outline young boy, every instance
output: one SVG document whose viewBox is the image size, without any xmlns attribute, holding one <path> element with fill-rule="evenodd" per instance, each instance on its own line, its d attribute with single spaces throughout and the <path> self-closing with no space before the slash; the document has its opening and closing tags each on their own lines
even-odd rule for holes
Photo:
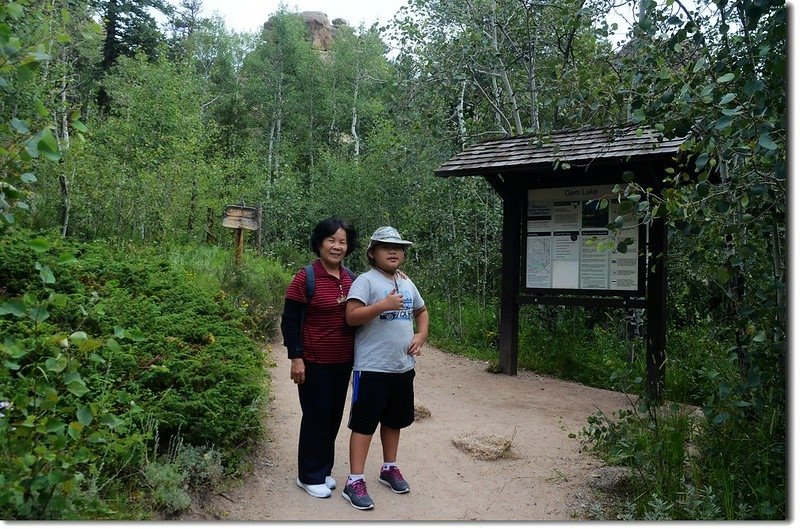
<svg viewBox="0 0 800 529">
<path fill-rule="evenodd" d="M 348 324 L 356 327 L 352 404 L 348 426 L 351 430 L 350 445 L 350 473 L 342 494 L 355 508 L 363 510 L 374 508 L 374 503 L 367 492 L 364 474 L 366 460 L 373 435 L 379 422 L 384 463 L 379 475 L 379 481 L 398 494 L 407 493 L 410 489 L 396 464 L 401 429 L 414 423 L 414 393 L 413 386 L 415 359 L 427 338 L 429 318 L 423 299 L 412 281 L 398 274 L 398 269 L 405 259 L 405 250 L 413 243 L 402 239 L 396 228 L 385 226 L 374 232 L 367 250 L 368 259 L 372 269 L 356 278 L 351 287 L 347 300 L 345 315 Z"/>
</svg>

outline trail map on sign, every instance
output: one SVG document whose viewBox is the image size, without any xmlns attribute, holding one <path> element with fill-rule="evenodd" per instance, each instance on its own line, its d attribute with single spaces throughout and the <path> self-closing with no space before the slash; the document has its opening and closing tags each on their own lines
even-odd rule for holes
<svg viewBox="0 0 800 529">
<path fill-rule="evenodd" d="M 605 185 L 539 189 L 529 189 L 526 225 L 526 288 L 608 290 L 637 291 L 639 284 L 639 265 L 638 261 L 639 231 L 634 218 L 630 215 L 624 218 L 624 227 L 618 234 L 608 228 L 608 224 L 619 216 L 619 205 L 609 201 L 608 207 L 600 208 L 600 199 L 609 197 L 613 185 Z M 633 242 L 626 253 L 621 253 L 616 250 L 617 243 L 629 237 Z M 613 241 L 613 251 L 598 243 Z"/>
<path fill-rule="evenodd" d="M 538 236 L 535 234 L 529 234 L 527 238 L 527 283 L 543 287 L 550 284 L 552 275 L 551 238 L 548 236 Z"/>
</svg>

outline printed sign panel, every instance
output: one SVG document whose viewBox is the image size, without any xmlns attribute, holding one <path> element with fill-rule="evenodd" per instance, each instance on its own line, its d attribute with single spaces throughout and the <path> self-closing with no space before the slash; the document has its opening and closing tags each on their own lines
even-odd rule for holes
<svg viewBox="0 0 800 529">
<path fill-rule="evenodd" d="M 639 291 L 639 263 L 640 231 L 633 214 L 625 215 L 623 228 L 618 232 L 607 228 L 619 215 L 619 204 L 613 202 L 611 192 L 613 184 L 528 190 L 526 229 L 526 266 L 525 287 L 531 289 L 568 289 L 598 291 Z M 617 244 L 629 237 L 633 242 L 625 253 L 617 252 Z M 602 198 L 609 199 L 606 208 L 599 207 Z"/>
</svg>

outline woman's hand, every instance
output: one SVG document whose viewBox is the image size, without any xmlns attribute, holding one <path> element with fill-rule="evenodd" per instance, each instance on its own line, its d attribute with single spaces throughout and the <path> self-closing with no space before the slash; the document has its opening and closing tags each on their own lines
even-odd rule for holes
<svg viewBox="0 0 800 529">
<path fill-rule="evenodd" d="M 299 385 L 305 383 L 305 366 L 304 362 L 302 358 L 292 358 L 291 363 L 290 376 L 294 383 Z"/>
</svg>

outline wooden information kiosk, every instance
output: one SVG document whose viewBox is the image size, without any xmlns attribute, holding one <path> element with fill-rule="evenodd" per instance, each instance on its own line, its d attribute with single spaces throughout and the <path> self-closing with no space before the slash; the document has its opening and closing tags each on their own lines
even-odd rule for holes
<svg viewBox="0 0 800 529">
<path fill-rule="evenodd" d="M 665 268 L 667 240 L 664 218 L 654 218 L 648 224 L 639 223 L 636 213 L 629 208 L 638 204 L 638 197 L 625 197 L 625 208 L 618 198 L 628 182 L 634 181 L 657 196 L 661 195 L 665 169 L 676 166 L 682 139 L 662 139 L 655 131 L 628 128 L 624 129 L 584 129 L 555 132 L 548 136 L 518 136 L 482 142 L 469 147 L 440 166 L 434 174 L 440 177 L 483 176 L 503 200 L 503 217 L 499 344 L 501 372 L 510 375 L 517 373 L 520 304 L 546 304 L 571 306 L 635 308 L 646 309 L 647 371 L 647 390 L 650 398 L 662 399 L 665 370 L 666 320 L 667 289 Z"/>
</svg>

